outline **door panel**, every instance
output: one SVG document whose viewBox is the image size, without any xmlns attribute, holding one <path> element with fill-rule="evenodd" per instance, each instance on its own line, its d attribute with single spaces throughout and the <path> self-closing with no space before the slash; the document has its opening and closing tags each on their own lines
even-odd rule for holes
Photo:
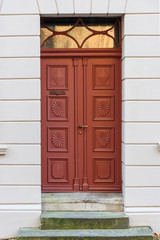
<svg viewBox="0 0 160 240">
<path fill-rule="evenodd" d="M 74 166 L 74 122 L 74 107 L 75 109 L 74 100 L 74 68 L 72 59 L 67 58 L 65 59 L 59 59 L 43 58 L 42 61 L 42 179 L 43 189 L 50 191 L 73 190 Z"/>
<path fill-rule="evenodd" d="M 42 191 L 46 192 L 57 191 L 121 191 L 121 159 L 120 161 L 121 151 L 120 147 L 121 141 L 121 94 L 120 71 L 120 58 L 81 57 L 73 58 L 42 58 Z"/>
<path fill-rule="evenodd" d="M 121 135 L 121 93 L 120 72 L 120 68 L 119 59 L 113 58 L 92 58 L 88 59 L 87 76 L 87 121 L 88 125 L 87 134 L 87 170 L 89 190 L 107 190 L 105 191 L 120 190 L 121 180 L 120 174 L 121 172 L 121 164 L 120 159 L 121 153 L 120 149 Z"/>
</svg>

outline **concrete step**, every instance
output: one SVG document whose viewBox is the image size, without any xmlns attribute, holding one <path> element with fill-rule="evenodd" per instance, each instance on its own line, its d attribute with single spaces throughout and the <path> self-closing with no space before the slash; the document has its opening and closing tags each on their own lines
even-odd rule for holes
<svg viewBox="0 0 160 240">
<path fill-rule="evenodd" d="M 146 227 L 142 227 L 143 228 L 118 229 L 110 230 L 109 229 L 105 230 L 100 229 L 90 230 L 49 230 L 29 229 L 25 228 L 20 230 L 18 236 L 18 240 L 153 240 L 153 234 L 150 228 Z"/>
<path fill-rule="evenodd" d="M 129 218 L 121 213 L 117 213 L 99 212 L 43 212 L 41 216 L 41 229 L 45 229 L 43 230 L 50 229 L 113 229 L 117 228 L 119 229 L 124 228 L 128 228 L 129 226 Z"/>
<path fill-rule="evenodd" d="M 76 192 L 74 193 L 53 193 L 55 194 L 49 193 L 43 193 L 42 196 L 42 210 L 45 211 L 49 211 L 53 212 L 54 211 L 58 212 L 63 211 L 61 212 L 68 211 L 89 211 L 93 212 L 94 211 L 99 212 L 97 211 L 114 212 L 123 212 L 123 198 L 121 193 L 92 193 Z"/>
</svg>

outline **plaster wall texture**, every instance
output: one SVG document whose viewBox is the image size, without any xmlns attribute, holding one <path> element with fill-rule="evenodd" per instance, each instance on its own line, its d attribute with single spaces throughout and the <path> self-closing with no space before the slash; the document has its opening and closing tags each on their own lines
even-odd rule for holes
<svg viewBox="0 0 160 240">
<path fill-rule="evenodd" d="M 160 49 L 159 45 L 160 31 L 160 0 L 55 0 L 0 0 L 0 123 L 0 144 L 4 144 L 8 147 L 6 155 L 0 157 L 0 238 L 16 237 L 19 227 L 38 227 L 41 210 L 40 145 L 40 30 L 40 16 L 79 16 L 83 15 L 90 16 L 122 16 L 123 20 L 122 27 L 122 42 L 123 46 L 122 59 L 123 111 L 122 161 L 123 165 L 123 191 L 125 202 L 125 211 L 130 217 L 130 225 L 150 225 L 154 231 L 160 231 L 160 207 L 159 203 L 160 193 L 160 181 L 158 177 L 160 172 L 160 155 L 157 144 L 160 140 L 160 115 L 159 111 L 160 101 L 159 89 L 160 85 Z"/>
<path fill-rule="evenodd" d="M 160 163 L 160 153 L 158 150 L 158 143 L 160 139 L 159 131 L 160 125 L 160 119 L 159 106 L 160 94 L 156 90 L 160 83 L 160 72 L 159 68 L 160 62 L 160 48 L 158 43 L 160 34 L 160 1 L 127 1 L 126 8 L 126 13 L 123 19 L 123 40 L 122 67 L 123 71 L 122 76 L 122 127 L 123 131 L 122 140 L 123 181 L 123 185 L 125 205 L 125 212 L 130 218 L 130 226 L 141 225 L 150 225 L 153 229 L 153 231 L 160 232 L 160 227 L 158 223 L 160 220 L 160 207 L 159 203 L 160 191 L 160 181 L 159 177 Z"/>
<path fill-rule="evenodd" d="M 0 238 L 7 238 L 16 236 L 18 231 L 19 227 L 38 227 L 40 223 L 41 205 L 41 187 L 40 164 L 41 160 L 40 151 L 40 66 L 40 22 L 39 9 L 36 0 L 19 1 L 15 0 L 13 1 L 3 1 L 0 13 L 0 109 L 1 113 L 0 122 L 0 136 L 1 134 L 0 144 L 7 145 L 7 154 L 0 156 Z"/>
</svg>

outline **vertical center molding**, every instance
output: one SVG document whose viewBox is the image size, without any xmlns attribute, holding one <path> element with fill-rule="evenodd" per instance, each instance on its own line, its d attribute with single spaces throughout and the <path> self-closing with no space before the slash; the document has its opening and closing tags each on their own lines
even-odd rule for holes
<svg viewBox="0 0 160 240">
<path fill-rule="evenodd" d="M 74 159 L 75 170 L 74 168 L 75 173 L 74 178 L 74 191 L 79 191 L 79 184 L 78 167 L 78 137 L 77 133 L 78 119 L 78 108 L 77 110 L 78 102 L 78 72 L 79 60 L 78 58 L 74 58 L 73 60 L 74 68 L 74 107 L 74 129 L 75 135 L 74 133 L 75 147 Z"/>
<path fill-rule="evenodd" d="M 83 124 L 86 125 L 87 125 L 87 68 L 88 60 L 87 58 L 83 58 L 82 65 L 83 63 L 83 94 L 84 98 L 83 105 Z M 83 191 L 88 191 L 88 186 L 87 169 L 87 127 L 84 132 L 83 139 L 83 150 L 84 148 L 83 155 L 83 182 L 83 187 L 82 185 Z"/>
</svg>

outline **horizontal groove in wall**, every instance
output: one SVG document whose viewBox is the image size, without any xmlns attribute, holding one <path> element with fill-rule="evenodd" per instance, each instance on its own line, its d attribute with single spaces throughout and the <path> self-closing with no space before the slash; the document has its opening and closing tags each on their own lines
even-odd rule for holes
<svg viewBox="0 0 160 240">
<path fill-rule="evenodd" d="M 16 120 L 12 120 L 6 121 L 8 120 L 3 121 L 5 120 L 1 121 L 0 119 L 0 123 L 33 123 L 31 122 L 35 123 L 39 123 L 42 121 L 40 120 L 18 120 L 20 121 Z"/>
<path fill-rule="evenodd" d="M 40 57 L 39 56 L 35 57 L 24 57 L 20 56 L 20 57 L 0 57 L 1 58 L 9 59 L 10 61 L 11 58 L 15 59 L 14 58 L 18 59 L 17 58 L 20 60 L 25 58 L 29 59 L 30 58 L 30 59 L 37 58 L 37 60 L 40 60 Z"/>
<path fill-rule="evenodd" d="M 159 38 L 160 34 L 153 34 L 155 35 L 151 34 L 152 35 L 145 34 L 141 35 L 143 34 L 126 34 L 122 36 L 121 41 L 124 41 L 124 38 L 127 37 L 154 37 L 158 36 Z"/>
<path fill-rule="evenodd" d="M 40 187 L 41 187 L 41 184 L 0 184 L 0 187 L 7 186 L 12 187 L 21 186 L 19 187 L 24 186 L 24 187 L 27 186 L 32 186 L 37 187 L 35 186 Z"/>
<path fill-rule="evenodd" d="M 122 102 L 159 102 L 160 100 L 160 99 L 124 99 L 126 100 L 122 100 Z M 1 101 L 1 100 L 0 99 L 0 101 Z"/>
<path fill-rule="evenodd" d="M 142 59 L 142 58 L 145 59 L 147 58 L 148 59 L 152 58 L 150 59 L 160 58 L 160 57 L 155 56 L 151 57 L 153 56 L 149 56 L 145 57 L 147 56 L 142 57 L 136 56 L 138 57 L 135 56 L 131 57 L 133 56 L 129 57 L 128 58 L 131 59 L 136 59 L 134 58 L 139 59 L 139 58 Z M 128 57 L 124 56 L 124 58 L 126 58 Z M 21 58 L 21 57 L 20 56 L 20 58 Z M 123 61 L 123 60 L 122 59 L 122 61 Z"/>
<path fill-rule="evenodd" d="M 141 80 L 141 79 L 148 80 L 146 79 L 153 80 L 151 79 L 156 80 L 156 79 L 160 80 L 159 76 L 158 78 L 145 78 L 147 77 L 143 78 L 139 77 L 135 78 L 131 77 L 131 78 L 126 77 L 128 78 L 122 78 L 122 81 L 127 80 L 131 80 L 129 79 L 134 80 L 134 79 Z"/>
<path fill-rule="evenodd" d="M 135 165 L 125 164 L 125 161 L 122 160 L 123 165 L 126 167 L 149 167 L 147 168 L 154 167 L 160 167 L 160 163 L 159 165 L 155 164 L 157 165 L 150 164 L 149 166 L 149 164 L 145 165 L 147 164 L 143 165 L 136 165 L 138 164 Z M 1 163 L 0 165 L 2 165 Z M 4 163 L 4 165 L 5 165 L 5 164 Z"/>
<path fill-rule="evenodd" d="M 122 120 L 123 123 L 160 123 L 160 121 L 126 121 Z"/>
<path fill-rule="evenodd" d="M 13 204 L 9 203 L 0 203 L 0 206 L 6 205 L 9 206 L 17 206 L 15 205 L 19 206 L 17 205 L 24 206 L 22 205 L 26 206 L 24 205 L 30 206 L 35 205 L 40 206 L 41 205 L 39 201 L 38 203 L 11 203 Z"/>
<path fill-rule="evenodd" d="M 123 81 L 132 80 L 142 80 L 140 79 L 145 80 L 155 80 L 156 81 L 158 79 L 160 80 L 160 76 L 159 78 L 127 78 L 123 78 Z"/>
<path fill-rule="evenodd" d="M 158 148 L 158 143 L 126 143 L 122 141 L 123 144 L 128 146 L 132 145 L 130 146 L 157 146 Z"/>
<path fill-rule="evenodd" d="M 123 163 L 124 166 L 129 167 L 138 167 L 142 168 L 140 167 L 145 168 L 155 168 L 155 167 L 159 168 L 160 166 L 160 165 L 125 165 L 125 163 Z"/>
<path fill-rule="evenodd" d="M 10 212 L 8 213 L 12 212 L 15 213 L 24 212 L 22 213 L 27 212 L 28 213 L 29 212 L 34 213 L 38 212 L 41 213 L 41 209 L 7 209 L 9 210 L 6 209 L 2 210 L 4 209 L 0 209 L 0 213 L 7 212 L 5 213 Z"/>
<path fill-rule="evenodd" d="M 1 12 L 0 16 L 29 16 L 27 15 L 32 16 L 38 15 L 39 17 L 40 13 L 31 13 L 17 14 L 19 13 L 12 14 L 8 14 L 10 13 L 2 14 Z"/>
<path fill-rule="evenodd" d="M 132 206 L 126 206 L 125 208 L 160 208 L 160 204 L 159 206 L 134 206 L 130 205 Z M 160 209 L 159 209 L 159 210 L 160 210 Z"/>
<path fill-rule="evenodd" d="M 9 209 L 11 208 L 5 209 L 1 209 L 0 207 L 0 212 L 41 212 L 41 208 L 40 207 L 37 209 L 31 208 L 27 209 L 29 208 L 25 209 L 26 208 L 22 209 L 24 208 L 20 209 L 16 208 L 17 209 L 11 209 L 13 208 Z"/>
<path fill-rule="evenodd" d="M 156 58 L 160 58 L 160 56 L 123 56 L 125 57 L 121 58 L 122 60 L 123 62 L 123 60 L 128 58 L 131 59 L 136 59 L 134 58 L 138 59 L 142 59 L 140 58 L 146 59 L 147 58 L 148 59 L 153 58 L 151 59 Z"/>
<path fill-rule="evenodd" d="M 122 38 L 123 39 L 125 38 L 123 37 L 130 36 L 136 36 L 134 37 L 138 36 L 136 37 L 143 36 L 141 37 L 145 36 L 144 37 L 150 36 L 148 37 L 155 36 L 160 36 L 160 34 L 124 34 Z"/>
<path fill-rule="evenodd" d="M 26 146 L 31 145 L 35 145 L 36 146 L 41 144 L 39 143 L 6 143 L 9 145 L 15 145 L 19 146 L 19 145 L 24 146 L 28 145 Z M 0 145 L 2 144 L 4 143 L 0 143 Z"/>
<path fill-rule="evenodd" d="M 33 203 L 26 204 L 22 204 L 16 203 L 18 204 L 0 204 L 0 211 L 11 210 L 19 210 L 17 211 L 21 210 L 28 211 L 30 210 L 39 211 L 41 210 L 41 204 L 39 203 L 31 204 Z"/>
<path fill-rule="evenodd" d="M 24 208 L 20 209 L 1 209 L 0 207 L 0 213 L 3 212 L 8 212 L 6 211 L 13 212 L 41 212 L 41 208 L 35 209 L 30 208 L 28 209 L 22 209 Z"/>
<path fill-rule="evenodd" d="M 39 80 L 40 82 L 41 78 L 35 78 L 37 77 L 33 78 L 3 78 L 5 79 L 1 78 L 0 77 L 1 82 L 3 80 L 10 80 L 8 81 L 13 80 L 25 80 L 29 81 L 36 80 L 38 81 Z"/>
<path fill-rule="evenodd" d="M 5 163 L 1 164 L 1 159 L 0 161 L 0 166 L 17 166 L 15 167 L 22 166 L 28 166 L 26 167 L 30 166 L 33 167 L 31 166 L 35 167 L 33 166 L 38 166 L 38 167 L 42 165 L 40 164 L 33 164 L 29 163 L 31 164 L 24 163 L 26 164 L 22 164 L 16 163 L 18 164 L 13 163 L 9 164 L 3 164 Z"/>
<path fill-rule="evenodd" d="M 150 14 L 148 15 L 153 14 L 159 14 L 160 12 L 144 12 L 140 13 L 142 12 L 138 13 L 134 13 L 124 12 L 125 15 L 146 15 Z"/>
<path fill-rule="evenodd" d="M 160 190 L 160 186 L 128 186 L 124 184 L 126 183 L 123 182 L 125 189 L 155 189 Z"/>
<path fill-rule="evenodd" d="M 40 39 L 40 35 L 1 35 L 0 38 L 4 38 L 11 37 L 15 38 L 20 37 L 39 37 Z"/>
<path fill-rule="evenodd" d="M 18 102 L 25 102 L 28 101 L 26 102 L 32 101 L 36 102 L 35 101 L 41 102 L 41 101 L 40 97 L 39 99 L 24 99 L 18 98 L 20 99 L 0 99 L 0 102 L 15 102 L 13 101 Z"/>
<path fill-rule="evenodd" d="M 125 207 L 126 213 L 136 213 L 134 214 L 143 213 L 141 214 L 145 213 L 148 214 L 146 213 L 152 214 L 150 213 L 156 214 L 154 213 L 160 214 L 160 210 L 159 206 L 151 207 L 153 206 L 145 206 L 131 207 L 129 206 L 128 208 L 127 206 Z"/>
<path fill-rule="evenodd" d="M 146 122 L 149 123 L 151 125 L 155 124 L 153 123 L 158 123 L 156 122 Z M 145 123 L 146 124 L 145 120 L 144 122 L 138 122 L 140 123 Z M 132 124 L 132 122 L 128 122 L 126 123 L 131 124 Z M 137 122 L 133 122 L 134 123 L 137 125 Z M 123 121 L 122 122 L 123 124 Z M 142 125 L 143 124 L 141 124 L 141 125 Z"/>
<path fill-rule="evenodd" d="M 124 141 L 120 141 L 125 145 L 130 145 L 134 146 L 141 145 L 145 146 L 145 145 L 158 146 L 158 143 L 125 143 Z"/>
<path fill-rule="evenodd" d="M 0 145 L 4 145 L 2 144 L 6 145 L 4 144 L 11 145 L 37 145 L 35 146 L 39 145 L 38 146 L 42 144 L 40 143 L 9 143 L 3 142 L 5 143 L 0 143 Z"/>
<path fill-rule="evenodd" d="M 137 210 L 135 209 L 132 210 L 125 207 L 125 211 L 127 215 L 128 214 L 130 213 L 135 215 L 136 214 L 160 214 L 160 210 L 158 209 L 155 210 L 155 211 L 151 209 L 152 210 L 148 209 L 145 209 L 143 212 L 143 209 L 138 210 L 137 208 Z M 146 208 L 148 208 L 147 206 Z"/>
<path fill-rule="evenodd" d="M 152 144 L 147 143 L 147 145 L 150 145 L 151 147 L 154 146 L 158 146 L 158 143 L 150 143 Z M 134 146 L 135 145 L 136 147 L 137 144 L 132 143 L 134 144 L 127 144 L 122 141 L 121 140 L 122 144 L 124 144 L 124 147 L 126 145 L 130 145 Z M 145 147 L 146 146 L 146 143 L 141 143 L 137 145 L 144 146 Z"/>
<path fill-rule="evenodd" d="M 2 77 L 4 78 L 0 78 L 0 80 L 36 80 L 34 79 L 40 80 L 40 78 L 33 78 L 35 77 L 27 78 L 21 78 L 23 77 L 19 78 L 6 78 Z"/>
<path fill-rule="evenodd" d="M 7 35 L 8 36 L 2 35 L 4 36 L 0 36 L 0 38 L 8 38 L 6 37 L 12 38 L 16 38 L 14 37 L 19 38 L 19 37 L 22 38 L 28 38 L 26 37 L 31 38 L 38 38 L 40 41 L 41 36 L 39 35 L 9 35 L 11 36 Z"/>
<path fill-rule="evenodd" d="M 26 59 L 31 58 L 29 59 L 33 58 L 31 59 L 37 58 L 35 59 L 39 58 L 38 59 L 40 58 L 40 54 L 39 56 L 22 56 L 10 57 L 12 56 L 2 57 L 0 55 L 0 59 L 15 59 L 19 58 L 17 59 L 22 58 Z"/>
</svg>

